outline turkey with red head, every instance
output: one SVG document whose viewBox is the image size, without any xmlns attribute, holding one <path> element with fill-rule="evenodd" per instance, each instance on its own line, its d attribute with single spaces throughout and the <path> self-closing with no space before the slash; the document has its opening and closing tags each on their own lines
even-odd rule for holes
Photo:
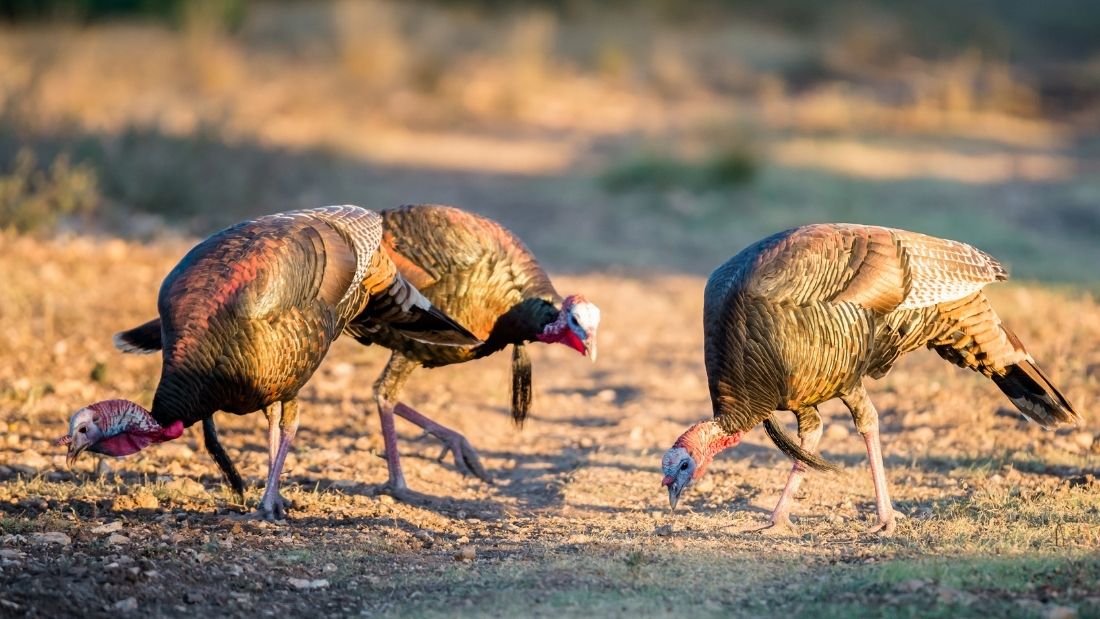
<svg viewBox="0 0 1100 619">
<path fill-rule="evenodd" d="M 446 205 L 414 205 L 381 211 L 384 227 L 382 245 L 403 276 L 437 307 L 461 323 L 484 342 L 475 346 L 453 347 L 409 339 L 402 331 L 365 315 L 352 319 L 344 330 L 365 345 L 377 344 L 392 350 L 391 358 L 374 386 L 388 464 L 388 489 L 399 496 L 408 492 L 397 448 L 394 414 L 401 416 L 441 440 L 460 470 L 488 481 L 489 477 L 468 439 L 398 401 L 400 390 L 416 367 L 436 367 L 480 359 L 512 345 L 512 418 L 520 425 L 529 414 L 532 394 L 531 364 L 525 347 L 528 342 L 560 343 L 596 360 L 600 309 L 580 295 L 561 297 L 538 262 L 521 240 L 495 221 Z M 119 335 L 115 345 L 125 351 L 136 352 L 159 349 L 159 328 L 155 321 Z M 236 473 L 217 440 L 212 421 L 207 424 L 207 446 L 231 483 Z"/>
<path fill-rule="evenodd" d="M 901 355 L 926 345 L 948 361 L 988 376 L 1026 417 L 1049 429 L 1079 423 L 1080 416 L 1033 360 L 1016 336 L 1002 324 L 982 290 L 987 284 L 1008 278 L 1005 270 L 994 258 L 968 245 L 900 230 L 850 224 L 819 224 L 784 231 L 751 245 L 714 271 L 707 282 L 704 301 L 705 361 L 714 419 L 691 426 L 662 458 L 664 481 L 673 509 L 684 489 L 702 476 L 715 454 L 739 443 L 744 434 L 762 421 L 770 438 L 796 461 L 771 519 L 771 532 L 790 529 L 789 511 L 806 466 L 827 470 L 834 467 L 814 453 L 823 431 L 816 406 L 837 396 L 845 403 L 865 441 L 877 500 L 878 523 L 870 530 L 889 535 L 895 529 L 895 513 L 889 498 L 879 442 L 878 417 L 862 383 L 863 376 L 883 377 Z M 776 409 L 796 412 L 801 446 L 788 436 L 774 415 Z"/>
<path fill-rule="evenodd" d="M 162 373 L 150 410 L 124 399 L 99 402 L 78 410 L 71 418 L 69 433 L 57 442 L 67 445 L 70 466 L 84 450 L 112 456 L 127 456 L 154 444 L 178 438 L 186 427 L 202 420 L 207 425 L 206 442 L 218 442 L 211 419 L 218 410 L 242 415 L 263 409 L 269 423 L 269 465 L 267 485 L 256 516 L 281 519 L 286 505 L 279 492 L 279 476 L 298 424 L 297 394 L 319 365 L 332 342 L 353 318 L 372 329 L 381 325 L 406 337 L 451 346 L 476 345 L 479 339 L 434 306 L 398 270 L 381 245 L 383 220 L 377 213 L 349 205 L 276 214 L 237 224 L 212 236 L 193 248 L 165 278 L 158 296 L 157 348 L 162 348 Z M 239 492 L 241 480 L 233 469 L 231 482 Z M 122 333 L 118 343 L 135 347 Z"/>
</svg>

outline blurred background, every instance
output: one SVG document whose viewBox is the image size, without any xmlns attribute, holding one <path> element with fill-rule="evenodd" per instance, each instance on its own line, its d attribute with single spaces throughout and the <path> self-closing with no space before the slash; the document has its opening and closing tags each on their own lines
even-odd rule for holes
<svg viewBox="0 0 1100 619">
<path fill-rule="evenodd" d="M 490 215 L 518 232 L 553 271 L 706 272 L 756 238 L 814 220 L 886 224 L 972 242 L 1006 261 L 1017 279 L 1098 287 L 1100 236 L 1100 5 L 1086 0 L 927 0 L 923 2 L 776 0 L 526 0 L 357 1 L 0 0 L 0 226 L 6 237 L 119 237 L 141 241 L 198 236 L 252 215 L 340 202 L 380 209 L 415 202 L 445 202 Z"/>
</svg>

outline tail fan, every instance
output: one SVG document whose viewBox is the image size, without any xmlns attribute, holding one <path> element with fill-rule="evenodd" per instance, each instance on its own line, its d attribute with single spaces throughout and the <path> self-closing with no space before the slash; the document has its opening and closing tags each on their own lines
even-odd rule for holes
<svg viewBox="0 0 1100 619">
<path fill-rule="evenodd" d="M 781 422 L 773 412 L 764 422 L 764 427 L 768 436 L 779 449 L 790 458 L 804 463 L 814 469 L 829 472 L 839 472 L 840 468 L 816 454 L 808 452 L 801 447 L 784 428 Z"/>
<path fill-rule="evenodd" d="M 991 377 L 994 382 L 1026 417 L 1038 423 L 1045 429 L 1052 429 L 1064 426 L 1077 426 L 1083 420 L 1073 407 L 1039 367 L 1029 360 L 1006 367 L 1003 374 L 995 373 Z"/>
<path fill-rule="evenodd" d="M 530 359 L 525 346 L 517 343 L 513 346 L 512 363 L 512 387 L 511 391 L 512 407 L 511 413 L 514 423 L 521 429 L 530 412 L 532 397 L 532 368 Z"/>
<path fill-rule="evenodd" d="M 149 354 L 162 350 L 162 343 L 161 322 L 158 317 L 132 329 L 116 333 L 113 338 L 114 347 L 123 353 L 142 354 Z"/>
<path fill-rule="evenodd" d="M 244 503 L 244 485 L 242 479 L 228 455 L 220 443 L 212 416 L 203 419 L 203 431 L 205 447 L 220 469 L 226 481 L 237 496 L 240 502 Z"/>
</svg>

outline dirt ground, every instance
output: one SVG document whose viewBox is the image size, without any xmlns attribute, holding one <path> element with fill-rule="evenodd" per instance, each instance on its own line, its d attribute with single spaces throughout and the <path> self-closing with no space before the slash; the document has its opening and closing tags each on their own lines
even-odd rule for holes
<svg viewBox="0 0 1100 619">
<path fill-rule="evenodd" d="M 532 346 L 536 386 L 535 414 L 522 431 L 512 427 L 507 410 L 507 355 L 455 367 L 418 371 L 406 391 L 405 402 L 468 436 L 496 479 L 492 485 L 459 475 L 450 461 L 436 462 L 439 445 L 400 424 L 405 474 L 420 500 L 407 505 L 377 492 L 386 475 L 370 386 L 386 360 L 386 351 L 340 341 L 303 393 L 303 422 L 285 471 L 286 495 L 297 504 L 287 522 L 241 522 L 234 516 L 255 506 L 266 469 L 263 416 L 218 416 L 224 440 L 251 486 L 246 507 L 235 504 L 203 450 L 197 426 L 178 440 L 100 469 L 94 456 L 66 471 L 62 449 L 52 445 L 73 409 L 110 396 L 149 402 L 159 372 L 157 357 L 125 356 L 110 349 L 110 334 L 151 316 L 155 286 L 184 247 L 79 240 L 43 242 L 7 236 L 0 248 L 0 359 L 0 615 L 9 616 L 685 616 L 1100 616 L 1100 443 L 1091 429 L 1050 433 L 1023 421 L 993 384 L 924 352 L 914 353 L 886 378 L 868 385 L 883 418 L 886 461 L 896 508 L 907 515 L 891 540 L 860 534 L 873 518 L 873 494 L 861 441 L 840 404 L 827 404 L 824 454 L 844 466 L 840 474 L 811 474 L 795 506 L 798 536 L 771 538 L 756 533 L 779 495 L 789 464 L 757 428 L 742 445 L 719 456 L 704 480 L 670 514 L 659 470 L 660 455 L 687 425 L 710 414 L 701 356 L 701 277 L 578 275 L 555 278 L 560 292 L 584 292 L 604 310 L 598 364 L 562 347 Z M 1086 295 L 1001 284 L 991 292 L 999 311 L 1087 418 L 1100 397 L 1100 307 Z"/>
</svg>

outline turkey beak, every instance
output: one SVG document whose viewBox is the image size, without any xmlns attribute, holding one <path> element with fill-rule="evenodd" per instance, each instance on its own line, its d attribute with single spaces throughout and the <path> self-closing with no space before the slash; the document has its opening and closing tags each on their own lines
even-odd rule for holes
<svg viewBox="0 0 1100 619">
<path fill-rule="evenodd" d="M 662 483 L 664 485 L 668 487 L 670 508 L 670 512 L 676 509 L 682 488 L 675 480 L 672 476 L 666 476 Z"/>
<path fill-rule="evenodd" d="M 67 435 L 57 440 L 55 444 L 59 446 L 64 445 L 68 445 L 66 460 L 67 468 L 72 469 L 78 457 L 91 443 L 77 439 Z"/>
<path fill-rule="evenodd" d="M 590 358 L 591 362 L 595 363 L 597 356 L 597 343 L 595 333 L 590 333 L 588 338 L 584 340 L 585 354 Z"/>
<path fill-rule="evenodd" d="M 68 469 L 72 469 L 79 455 L 87 448 L 87 444 L 79 446 L 74 442 L 71 442 L 68 449 L 66 461 Z"/>
</svg>

